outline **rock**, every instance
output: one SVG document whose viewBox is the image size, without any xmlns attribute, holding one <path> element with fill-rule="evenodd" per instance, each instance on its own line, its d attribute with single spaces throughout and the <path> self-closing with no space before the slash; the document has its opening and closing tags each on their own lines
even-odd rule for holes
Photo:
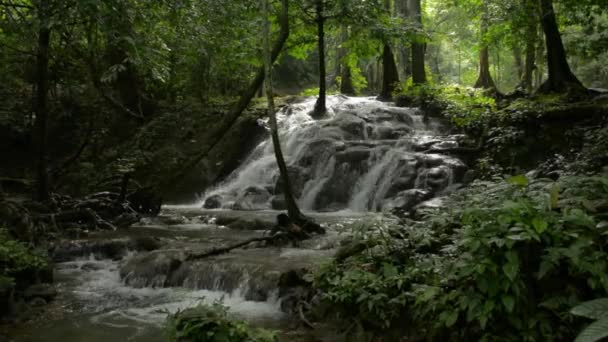
<svg viewBox="0 0 608 342">
<path fill-rule="evenodd" d="M 392 199 L 386 201 L 383 207 L 383 210 L 392 211 L 398 213 L 410 212 L 415 206 L 424 201 L 427 200 L 433 196 L 432 192 L 424 190 L 418 189 L 411 189 L 400 192 L 397 196 Z"/>
<path fill-rule="evenodd" d="M 336 161 L 344 163 L 359 163 L 366 160 L 370 157 L 371 153 L 371 149 L 364 147 L 352 147 L 336 154 Z"/>
<path fill-rule="evenodd" d="M 43 298 L 39 297 L 36 297 L 32 299 L 29 304 L 34 307 L 41 307 L 47 305 L 48 302 Z"/>
<path fill-rule="evenodd" d="M 155 251 L 138 255 L 132 258 L 120 268 L 120 275 L 126 285 L 138 288 L 149 287 L 164 287 L 168 276 L 180 266 L 184 257 L 182 250 L 163 250 L 161 251 Z"/>
<path fill-rule="evenodd" d="M 275 210 L 280 210 L 282 211 L 287 209 L 287 207 L 284 196 L 280 195 L 282 196 L 275 196 L 271 198 L 271 208 Z"/>
<path fill-rule="evenodd" d="M 267 203 L 271 196 L 269 192 L 265 189 L 261 187 L 257 186 L 253 186 L 246 189 L 240 196 L 233 205 L 232 210 L 262 210 L 267 208 Z"/>
<path fill-rule="evenodd" d="M 208 209 L 217 209 L 221 208 L 222 204 L 222 197 L 219 195 L 214 195 L 205 199 L 205 201 L 203 205 L 203 208 Z"/>
<path fill-rule="evenodd" d="M 35 298 L 41 298 L 48 302 L 54 299 L 57 295 L 57 291 L 52 285 L 48 284 L 36 284 L 38 285 L 33 285 L 29 287 L 24 291 L 23 295 L 25 299 L 31 300 Z"/>
<path fill-rule="evenodd" d="M 141 236 L 132 238 L 130 245 L 129 243 L 129 248 L 138 251 L 151 251 L 156 250 L 161 248 L 163 244 L 161 241 L 156 238 L 147 236 Z"/>
<path fill-rule="evenodd" d="M 347 113 L 341 113 L 330 123 L 334 126 L 336 126 L 343 131 L 350 135 L 352 139 L 363 139 L 365 130 L 365 120 L 353 114 Z"/>
<path fill-rule="evenodd" d="M 287 167 L 288 171 L 288 175 L 291 186 L 292 193 L 295 198 L 299 198 L 302 194 L 302 191 L 307 180 L 305 170 L 297 166 L 291 165 Z M 278 172 L 276 176 L 276 181 L 273 190 L 273 194 L 278 195 L 283 194 L 283 189 L 282 180 Z"/>
<path fill-rule="evenodd" d="M 92 263 L 87 263 L 81 266 L 83 267 L 79 268 L 84 271 L 97 271 L 103 269 L 103 266 L 102 266 L 98 264 L 94 263 L 90 262 Z"/>
</svg>

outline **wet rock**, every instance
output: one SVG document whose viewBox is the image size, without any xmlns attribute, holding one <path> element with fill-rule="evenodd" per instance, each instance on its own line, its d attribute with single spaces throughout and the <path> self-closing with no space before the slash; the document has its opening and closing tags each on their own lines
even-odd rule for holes
<svg viewBox="0 0 608 342">
<path fill-rule="evenodd" d="M 102 266 L 98 264 L 94 263 L 90 262 L 92 263 L 87 263 L 83 265 L 82 265 L 80 269 L 84 271 L 97 271 L 103 269 L 103 266 Z"/>
<path fill-rule="evenodd" d="M 138 251 L 151 251 L 156 250 L 162 247 L 163 243 L 158 239 L 153 237 L 145 236 L 133 237 L 130 244 L 129 243 L 129 248 Z"/>
<path fill-rule="evenodd" d="M 24 291 L 23 295 L 25 299 L 31 300 L 35 298 L 41 298 L 48 302 L 54 299 L 57 295 L 57 291 L 52 285 L 48 284 L 37 284 L 29 287 Z"/>
<path fill-rule="evenodd" d="M 208 197 L 205 201 L 202 208 L 209 209 L 216 209 L 221 208 L 222 204 L 222 197 L 219 195 L 215 195 Z"/>
<path fill-rule="evenodd" d="M 148 287 L 164 287 L 168 276 L 175 270 L 181 266 L 184 256 L 182 251 L 174 250 L 165 250 L 161 251 L 155 251 L 139 255 L 132 258 L 120 268 L 120 276 L 128 286 L 139 288 Z"/>
<path fill-rule="evenodd" d="M 333 120 L 332 125 L 336 126 L 349 135 L 353 139 L 363 139 L 365 130 L 365 120 L 353 114 L 347 113 L 341 113 Z"/>
<path fill-rule="evenodd" d="M 397 213 L 403 213 L 407 212 L 411 210 L 417 205 L 433 196 L 433 193 L 429 191 L 418 189 L 409 189 L 401 192 L 396 196 L 392 199 L 386 201 L 383 207 L 383 210 L 391 211 Z"/>
<path fill-rule="evenodd" d="M 290 165 L 292 166 L 288 166 L 288 175 L 290 183 L 292 188 L 292 192 L 295 198 L 299 198 L 302 194 L 302 190 L 307 180 L 306 173 L 303 169 L 297 166 Z M 281 178 L 278 172 L 276 176 L 276 181 L 273 190 L 273 194 L 278 195 L 283 194 L 283 183 Z"/>
<path fill-rule="evenodd" d="M 362 147 L 351 147 L 342 152 L 336 153 L 336 161 L 344 163 L 359 163 L 366 160 L 370 157 L 372 151 L 368 148 Z"/>
<path fill-rule="evenodd" d="M 262 210 L 267 208 L 267 203 L 271 196 L 269 192 L 264 188 L 257 186 L 253 186 L 246 189 L 243 194 L 239 197 L 233 205 L 232 210 Z"/>
</svg>

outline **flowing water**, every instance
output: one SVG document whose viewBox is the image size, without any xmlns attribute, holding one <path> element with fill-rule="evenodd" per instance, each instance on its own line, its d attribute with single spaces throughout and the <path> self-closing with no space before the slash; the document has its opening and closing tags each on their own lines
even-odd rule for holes
<svg viewBox="0 0 608 342">
<path fill-rule="evenodd" d="M 340 238 L 333 227 L 369 216 L 370 211 L 409 210 L 420 203 L 438 197 L 462 181 L 465 165 L 456 158 L 436 153 L 441 150 L 458 146 L 459 137 L 447 134 L 440 123 L 414 108 L 398 108 L 371 98 L 353 98 L 333 96 L 328 99 L 329 113 L 327 118 L 317 121 L 310 117 L 315 98 L 285 107 L 278 113 L 284 153 L 288 162 L 294 193 L 305 212 L 330 228 L 327 235 L 306 241 L 297 247 L 241 249 L 202 261 L 182 262 L 185 251 L 200 251 L 263 235 L 262 231 L 232 229 L 216 224 L 223 217 L 261 221 L 262 228 L 270 228 L 278 211 L 283 205 L 271 140 L 262 142 L 241 166 L 223 183 L 205 192 L 200 204 L 178 207 L 165 207 L 161 216 L 124 232 L 95 236 L 85 241 L 73 241 L 55 256 L 60 261 L 56 266 L 55 277 L 59 295 L 41 318 L 10 331 L 15 342 L 146 341 L 167 341 L 162 327 L 168 314 L 203 303 L 224 302 L 231 313 L 256 325 L 282 330 L 287 336 L 284 340 L 293 341 L 289 316 L 283 310 L 289 294 L 281 293 L 279 282 L 282 274 L 314 265 L 332 256 Z M 135 253 L 127 242 L 143 236 L 161 241 L 161 250 Z"/>
<path fill-rule="evenodd" d="M 401 108 L 370 98 L 351 98 L 343 96 L 330 96 L 328 100 L 328 117 L 322 120 L 313 120 L 309 114 L 314 108 L 315 98 L 285 107 L 278 114 L 283 152 L 287 161 L 295 196 L 303 209 L 315 211 L 342 211 L 361 212 L 391 210 L 397 207 L 412 206 L 423 200 L 442 193 L 463 178 L 466 166 L 456 158 L 436 153 L 444 149 L 457 147 L 460 136 L 447 134 L 438 120 L 426 117 L 423 112 L 415 108 Z M 207 208 L 218 208 L 243 210 L 282 209 L 283 205 L 272 144 L 269 138 L 260 144 L 243 164 L 224 183 L 204 193 L 201 204 Z"/>
</svg>

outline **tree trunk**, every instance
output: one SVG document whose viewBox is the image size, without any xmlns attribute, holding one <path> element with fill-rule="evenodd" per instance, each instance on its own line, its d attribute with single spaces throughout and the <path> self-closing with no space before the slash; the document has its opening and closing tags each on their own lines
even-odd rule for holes
<svg viewBox="0 0 608 342">
<path fill-rule="evenodd" d="M 540 0 L 541 21 L 545 36 L 547 55 L 548 79 L 539 89 L 540 92 L 549 93 L 549 92 L 568 93 L 573 92 L 577 93 L 587 91 L 571 70 L 566 58 L 566 54 L 558 27 L 554 10 L 552 0 Z"/>
<path fill-rule="evenodd" d="M 399 82 L 398 72 L 393 53 L 388 43 L 384 43 L 384 47 L 382 60 L 383 64 L 383 74 L 382 89 L 379 98 L 385 101 L 390 101 L 392 98 L 392 94 L 396 87 Z"/>
<path fill-rule="evenodd" d="M 518 80 L 522 80 L 523 79 L 524 71 L 524 62 L 522 58 L 522 54 L 520 46 L 516 43 L 515 43 L 513 47 L 513 54 L 516 71 Z"/>
<path fill-rule="evenodd" d="M 49 53 L 50 37 L 51 33 L 49 25 L 48 10 L 48 1 L 42 1 L 39 9 L 39 14 L 40 26 L 38 34 L 37 69 L 37 87 L 35 107 L 36 117 L 35 122 L 35 126 L 37 146 L 37 196 L 39 201 L 47 201 L 50 197 L 50 189 L 48 171 L 47 149 L 48 121 L 48 106 L 47 102 L 49 83 Z"/>
<path fill-rule="evenodd" d="M 398 60 L 400 75 L 401 80 L 406 80 L 412 75 L 411 62 L 411 51 L 410 47 L 406 44 L 400 44 L 398 52 Z M 395 0 L 395 10 L 398 15 L 403 19 L 409 18 L 408 0 Z"/>
<path fill-rule="evenodd" d="M 181 168 L 179 171 L 175 172 L 173 177 L 168 178 L 162 183 L 158 185 L 159 190 L 174 186 L 174 184 L 184 178 L 186 174 L 210 153 L 220 142 L 226 133 L 227 133 L 250 103 L 263 83 L 265 78 L 265 69 L 262 65 L 258 71 L 255 78 L 250 85 L 241 96 L 238 101 L 225 116 L 218 128 L 209 134 L 208 137 L 201 142 L 201 146 L 204 146 L 202 151 L 189 159 Z M 289 36 L 289 23 L 288 8 L 289 0 L 281 0 L 282 6 L 279 18 L 280 31 L 278 37 L 273 46 L 271 54 L 272 63 L 274 63 L 280 54 Z"/>
<path fill-rule="evenodd" d="M 533 75 L 536 68 L 536 53 L 538 41 L 538 25 L 537 20 L 532 20 L 528 19 L 528 23 L 526 29 L 526 39 L 525 54 L 524 69 L 521 81 L 521 87 L 527 91 L 527 92 L 531 92 L 533 87 Z M 538 7 L 536 6 L 530 6 L 532 11 Z"/>
<path fill-rule="evenodd" d="M 411 46 L 412 56 L 412 78 L 414 84 L 422 84 L 427 82 L 426 76 L 425 63 L 425 48 L 424 43 L 414 41 Z M 422 31 L 423 26 L 422 21 L 421 0 L 409 0 L 409 11 L 418 29 Z"/>
<path fill-rule="evenodd" d="M 303 216 L 298 207 L 291 190 L 291 185 L 285 160 L 281 148 L 278 131 L 278 126 L 275 111 L 274 99 L 272 81 L 272 60 L 270 48 L 270 23 L 268 19 L 268 0 L 261 0 L 263 5 L 264 21 L 264 27 L 263 31 L 264 41 L 264 46 L 265 84 L 266 94 L 268 106 L 268 113 L 270 124 L 272 141 L 276 160 L 280 172 L 280 176 L 282 180 L 283 193 L 287 208 L 289 217 L 295 222 L 302 220 Z"/>
<path fill-rule="evenodd" d="M 323 16 L 324 6 L 323 0 L 316 0 L 316 19 L 318 39 L 319 79 L 319 94 L 312 115 L 313 117 L 318 118 L 322 117 L 327 113 L 326 102 L 326 76 L 325 53 L 325 36 L 324 27 L 325 17 Z"/>
<path fill-rule="evenodd" d="M 352 76 L 351 71 L 346 59 L 348 52 L 344 47 L 341 47 L 338 52 L 339 56 L 338 62 L 340 66 L 340 93 L 345 95 L 354 96 L 356 93 L 352 80 Z M 348 39 L 348 27 L 344 25 L 341 28 L 341 41 L 343 45 Z"/>
<path fill-rule="evenodd" d="M 479 62 L 479 76 L 474 86 L 475 88 L 479 88 L 496 90 L 496 86 L 490 72 L 489 54 L 489 50 L 486 36 L 488 31 L 488 10 L 486 0 L 484 0 L 483 7 L 483 11 L 481 21 L 480 37 L 481 45 L 480 43 Z"/>
</svg>

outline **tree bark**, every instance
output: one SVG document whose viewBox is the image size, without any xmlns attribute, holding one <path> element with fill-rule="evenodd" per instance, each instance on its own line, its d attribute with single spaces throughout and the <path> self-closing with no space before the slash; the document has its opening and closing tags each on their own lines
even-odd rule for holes
<svg viewBox="0 0 608 342">
<path fill-rule="evenodd" d="M 412 54 L 412 79 L 414 84 L 423 84 L 427 82 L 426 76 L 425 63 L 425 48 L 424 43 L 414 41 L 411 48 Z M 421 0 L 409 0 L 409 11 L 418 29 L 422 31 L 423 28 L 422 21 Z"/>
<path fill-rule="evenodd" d="M 255 78 L 247 89 L 241 96 L 238 101 L 225 116 L 224 119 L 216 130 L 210 133 L 208 137 L 202 142 L 201 146 L 204 146 L 201 152 L 192 157 L 179 171 L 174 174 L 174 177 L 169 178 L 164 182 L 158 185 L 161 190 L 165 188 L 174 186 L 175 182 L 181 180 L 185 175 L 211 152 L 220 142 L 224 136 L 235 123 L 254 97 L 264 81 L 265 75 L 265 69 L 262 65 L 258 71 Z M 289 0 L 281 0 L 282 6 L 279 22 L 280 30 L 278 37 L 273 46 L 271 54 L 271 60 L 274 63 L 280 54 L 289 36 L 289 25 L 288 8 Z"/>
<path fill-rule="evenodd" d="M 536 68 L 536 53 L 538 41 L 538 25 L 536 20 L 530 20 L 529 18 L 526 30 L 526 38 L 525 53 L 524 70 L 523 75 L 521 81 L 521 87 L 527 91 L 527 92 L 531 92 L 533 87 L 533 75 Z"/>
<path fill-rule="evenodd" d="M 319 71 L 319 94 L 312 115 L 313 117 L 318 118 L 322 117 L 327 113 L 326 102 L 326 76 L 325 53 L 325 37 L 324 26 L 325 18 L 323 13 L 324 9 L 324 4 L 323 0 L 316 0 L 316 19 L 318 40 L 317 45 L 318 45 Z"/>
<path fill-rule="evenodd" d="M 483 10 L 481 21 L 480 37 L 481 45 L 480 43 L 479 62 L 479 75 L 474 87 L 479 88 L 496 90 L 496 86 L 491 76 L 490 70 L 489 55 L 489 50 L 486 36 L 488 31 L 488 10 L 486 0 L 482 4 Z"/>
<path fill-rule="evenodd" d="M 354 96 L 356 93 L 352 80 L 352 76 L 351 71 L 346 59 L 348 53 L 345 47 L 341 47 L 338 52 L 339 54 L 340 76 L 341 81 L 340 84 L 340 93 L 345 95 Z M 344 25 L 341 28 L 341 41 L 343 45 L 348 39 L 348 27 Z"/>
<path fill-rule="evenodd" d="M 400 44 L 398 55 L 398 60 L 400 75 L 400 79 L 406 80 L 412 75 L 411 60 L 411 56 L 412 56 L 410 47 L 406 44 Z M 399 16 L 403 19 L 409 18 L 408 0 L 395 0 L 395 10 Z"/>
<path fill-rule="evenodd" d="M 398 72 L 393 53 L 388 43 L 384 43 L 384 47 L 382 60 L 383 62 L 383 74 L 382 89 L 379 98 L 382 100 L 388 101 L 392 99 L 392 95 L 396 87 L 399 82 Z"/>
<path fill-rule="evenodd" d="M 545 36 L 547 55 L 548 79 L 540 86 L 539 91 L 545 93 L 556 92 L 560 93 L 585 92 L 586 90 L 582 84 L 572 72 L 568 63 L 560 32 L 558 27 L 554 10 L 552 0 L 540 0 L 541 21 Z"/>
<path fill-rule="evenodd" d="M 278 131 L 278 127 L 275 110 L 274 98 L 272 80 L 272 67 L 273 65 L 270 48 L 270 23 L 268 19 L 268 0 L 261 0 L 264 16 L 265 15 L 263 29 L 264 43 L 263 47 L 264 51 L 265 81 L 265 86 L 268 108 L 268 114 L 270 123 L 272 143 L 277 164 L 280 172 L 280 176 L 282 180 L 283 193 L 287 208 L 288 214 L 292 221 L 299 221 L 304 218 L 298 207 L 291 190 L 291 186 L 287 166 L 282 153 Z"/>
<path fill-rule="evenodd" d="M 49 51 L 51 31 L 49 25 L 48 1 L 42 1 L 38 11 L 40 26 L 38 33 L 37 72 L 37 86 L 35 108 L 36 115 L 35 124 L 37 147 L 37 199 L 44 202 L 50 198 L 50 187 L 49 182 L 47 153 L 48 127 L 48 103 L 49 75 Z"/>
</svg>

